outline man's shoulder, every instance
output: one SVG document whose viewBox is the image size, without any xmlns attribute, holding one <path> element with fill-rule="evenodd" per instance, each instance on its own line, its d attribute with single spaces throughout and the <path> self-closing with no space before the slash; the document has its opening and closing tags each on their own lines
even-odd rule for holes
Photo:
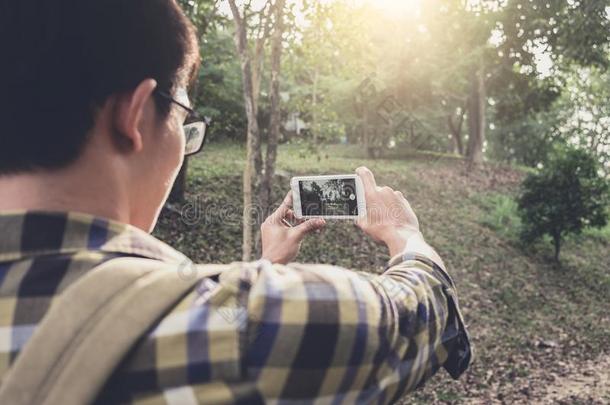
<svg viewBox="0 0 610 405">
<path fill-rule="evenodd" d="M 157 238 L 131 225 L 81 212 L 45 211 L 35 211 L 20 210 L 0 212 L 0 226 L 5 232 L 0 238 L 0 262 L 16 261 L 50 255 L 55 256 L 60 255 L 67 256 L 93 252 L 107 253 L 113 255 L 136 256 L 160 260 L 166 262 L 179 263 L 187 260 L 186 256 Z"/>
<path fill-rule="evenodd" d="M 112 252 L 132 256 L 158 260 L 164 262 L 176 264 L 191 262 L 187 256 L 160 239 L 131 225 L 121 224 L 121 228 L 109 238 L 99 247 L 101 251 Z"/>
</svg>

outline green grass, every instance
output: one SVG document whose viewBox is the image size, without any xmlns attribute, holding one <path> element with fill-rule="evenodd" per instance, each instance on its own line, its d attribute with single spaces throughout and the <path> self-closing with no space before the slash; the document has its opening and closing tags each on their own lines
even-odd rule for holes
<svg viewBox="0 0 610 405">
<path fill-rule="evenodd" d="M 481 201 L 487 212 L 480 221 L 503 237 L 510 240 L 517 240 L 521 231 L 521 219 L 518 213 L 518 205 L 513 196 L 500 194 L 481 195 Z"/>
<path fill-rule="evenodd" d="M 600 242 L 604 242 L 609 243 L 610 241 L 610 224 L 609 224 L 602 228 L 588 228 L 583 231 L 583 236 L 587 239 L 594 239 Z M 576 239 L 579 240 L 578 236 Z"/>
<path fill-rule="evenodd" d="M 544 241 L 525 247 L 516 243 L 519 225 L 513 198 L 523 177 L 523 171 L 499 165 L 491 165 L 471 174 L 461 160 L 440 155 L 407 156 L 376 160 L 364 158 L 358 147 L 331 146 L 319 148 L 320 154 L 309 153 L 302 144 L 280 146 L 274 193 L 276 205 L 288 190 L 290 177 L 299 174 L 347 173 L 364 164 L 374 171 L 378 183 L 399 189 L 407 196 L 418 215 L 423 233 L 445 260 L 459 290 L 461 305 L 476 349 L 476 360 L 467 375 L 455 382 L 442 371 L 422 389 L 407 397 L 404 403 L 448 403 L 529 402 L 532 395 L 544 392 L 551 372 L 561 373 L 566 363 L 577 368 L 580 361 L 594 358 L 605 350 L 610 339 L 610 320 L 607 307 L 610 301 L 609 230 L 589 231 L 565 241 L 560 266 L 552 263 L 552 245 Z M 154 233 L 199 262 L 228 262 L 241 259 L 241 176 L 245 159 L 245 148 L 232 144 L 210 144 L 203 153 L 189 162 L 189 189 L 185 205 L 164 212 Z M 388 257 L 384 248 L 370 240 L 352 225 L 345 223 L 330 223 L 322 234 L 309 237 L 303 244 L 299 261 L 337 264 L 349 268 L 374 272 L 381 272 Z M 178 212 L 190 207 L 195 220 L 186 222 Z M 558 345 L 551 349 L 540 348 L 540 340 L 552 340 Z M 522 388 L 528 386 L 527 396 Z"/>
</svg>

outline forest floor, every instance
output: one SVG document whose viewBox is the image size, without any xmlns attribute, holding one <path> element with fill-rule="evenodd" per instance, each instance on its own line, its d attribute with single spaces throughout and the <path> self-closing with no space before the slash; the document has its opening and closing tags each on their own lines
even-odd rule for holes
<svg viewBox="0 0 610 405">
<path fill-rule="evenodd" d="M 491 163 L 471 174 L 461 160 L 441 155 L 422 155 L 405 158 L 369 160 L 358 156 L 354 149 L 341 146 L 326 147 L 318 155 L 297 144 L 280 147 L 275 195 L 277 203 L 288 192 L 290 176 L 301 174 L 351 173 L 357 166 L 366 165 L 375 173 L 378 184 L 391 186 L 404 192 L 418 215 L 423 233 L 444 259 L 457 285 L 462 309 L 475 347 L 475 360 L 470 369 L 456 382 L 442 370 L 421 389 L 406 396 L 402 403 L 484 404 L 507 403 L 608 404 L 610 400 L 610 227 L 568 239 L 562 249 L 560 264 L 554 263 L 551 243 L 544 241 L 525 247 L 518 242 L 516 213 L 506 202 L 515 196 L 525 171 Z M 190 160 L 187 201 L 165 210 L 154 233 L 198 262 L 231 262 L 241 258 L 241 175 L 245 158 L 244 149 L 237 145 L 211 143 L 199 157 Z M 323 233 L 305 240 L 298 260 L 302 261 L 331 263 L 354 269 L 380 272 L 388 258 L 386 251 L 348 223 L 330 223 Z"/>
</svg>

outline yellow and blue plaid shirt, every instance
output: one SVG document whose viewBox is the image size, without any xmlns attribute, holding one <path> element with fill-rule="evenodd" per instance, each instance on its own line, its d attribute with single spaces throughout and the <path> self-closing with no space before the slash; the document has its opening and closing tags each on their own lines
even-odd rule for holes
<svg viewBox="0 0 610 405">
<path fill-rule="evenodd" d="M 215 404 L 392 403 L 405 393 L 421 385 L 442 366 L 456 379 L 465 371 L 471 359 L 470 343 L 459 308 L 454 284 L 448 274 L 429 259 L 408 253 L 392 259 L 384 273 L 377 275 L 324 265 L 291 264 L 286 266 L 272 264 L 263 260 L 251 263 L 235 263 L 218 277 L 205 279 L 146 332 L 114 373 L 99 396 L 97 403 L 185 404 Z M 0 377 L 6 373 L 55 299 L 76 280 L 94 267 L 112 258 L 124 256 L 151 258 L 181 266 L 189 262 L 186 257 L 161 241 L 134 227 L 86 214 L 30 211 L 0 213 Z"/>
</svg>

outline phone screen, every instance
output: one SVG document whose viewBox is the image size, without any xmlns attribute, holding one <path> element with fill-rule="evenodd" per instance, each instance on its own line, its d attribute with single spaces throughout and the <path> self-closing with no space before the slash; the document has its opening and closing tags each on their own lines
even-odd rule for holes
<svg viewBox="0 0 610 405">
<path fill-rule="evenodd" d="M 302 214 L 304 216 L 358 216 L 358 205 L 355 178 L 334 178 L 330 179 L 323 179 L 299 180 L 299 190 Z"/>
</svg>

